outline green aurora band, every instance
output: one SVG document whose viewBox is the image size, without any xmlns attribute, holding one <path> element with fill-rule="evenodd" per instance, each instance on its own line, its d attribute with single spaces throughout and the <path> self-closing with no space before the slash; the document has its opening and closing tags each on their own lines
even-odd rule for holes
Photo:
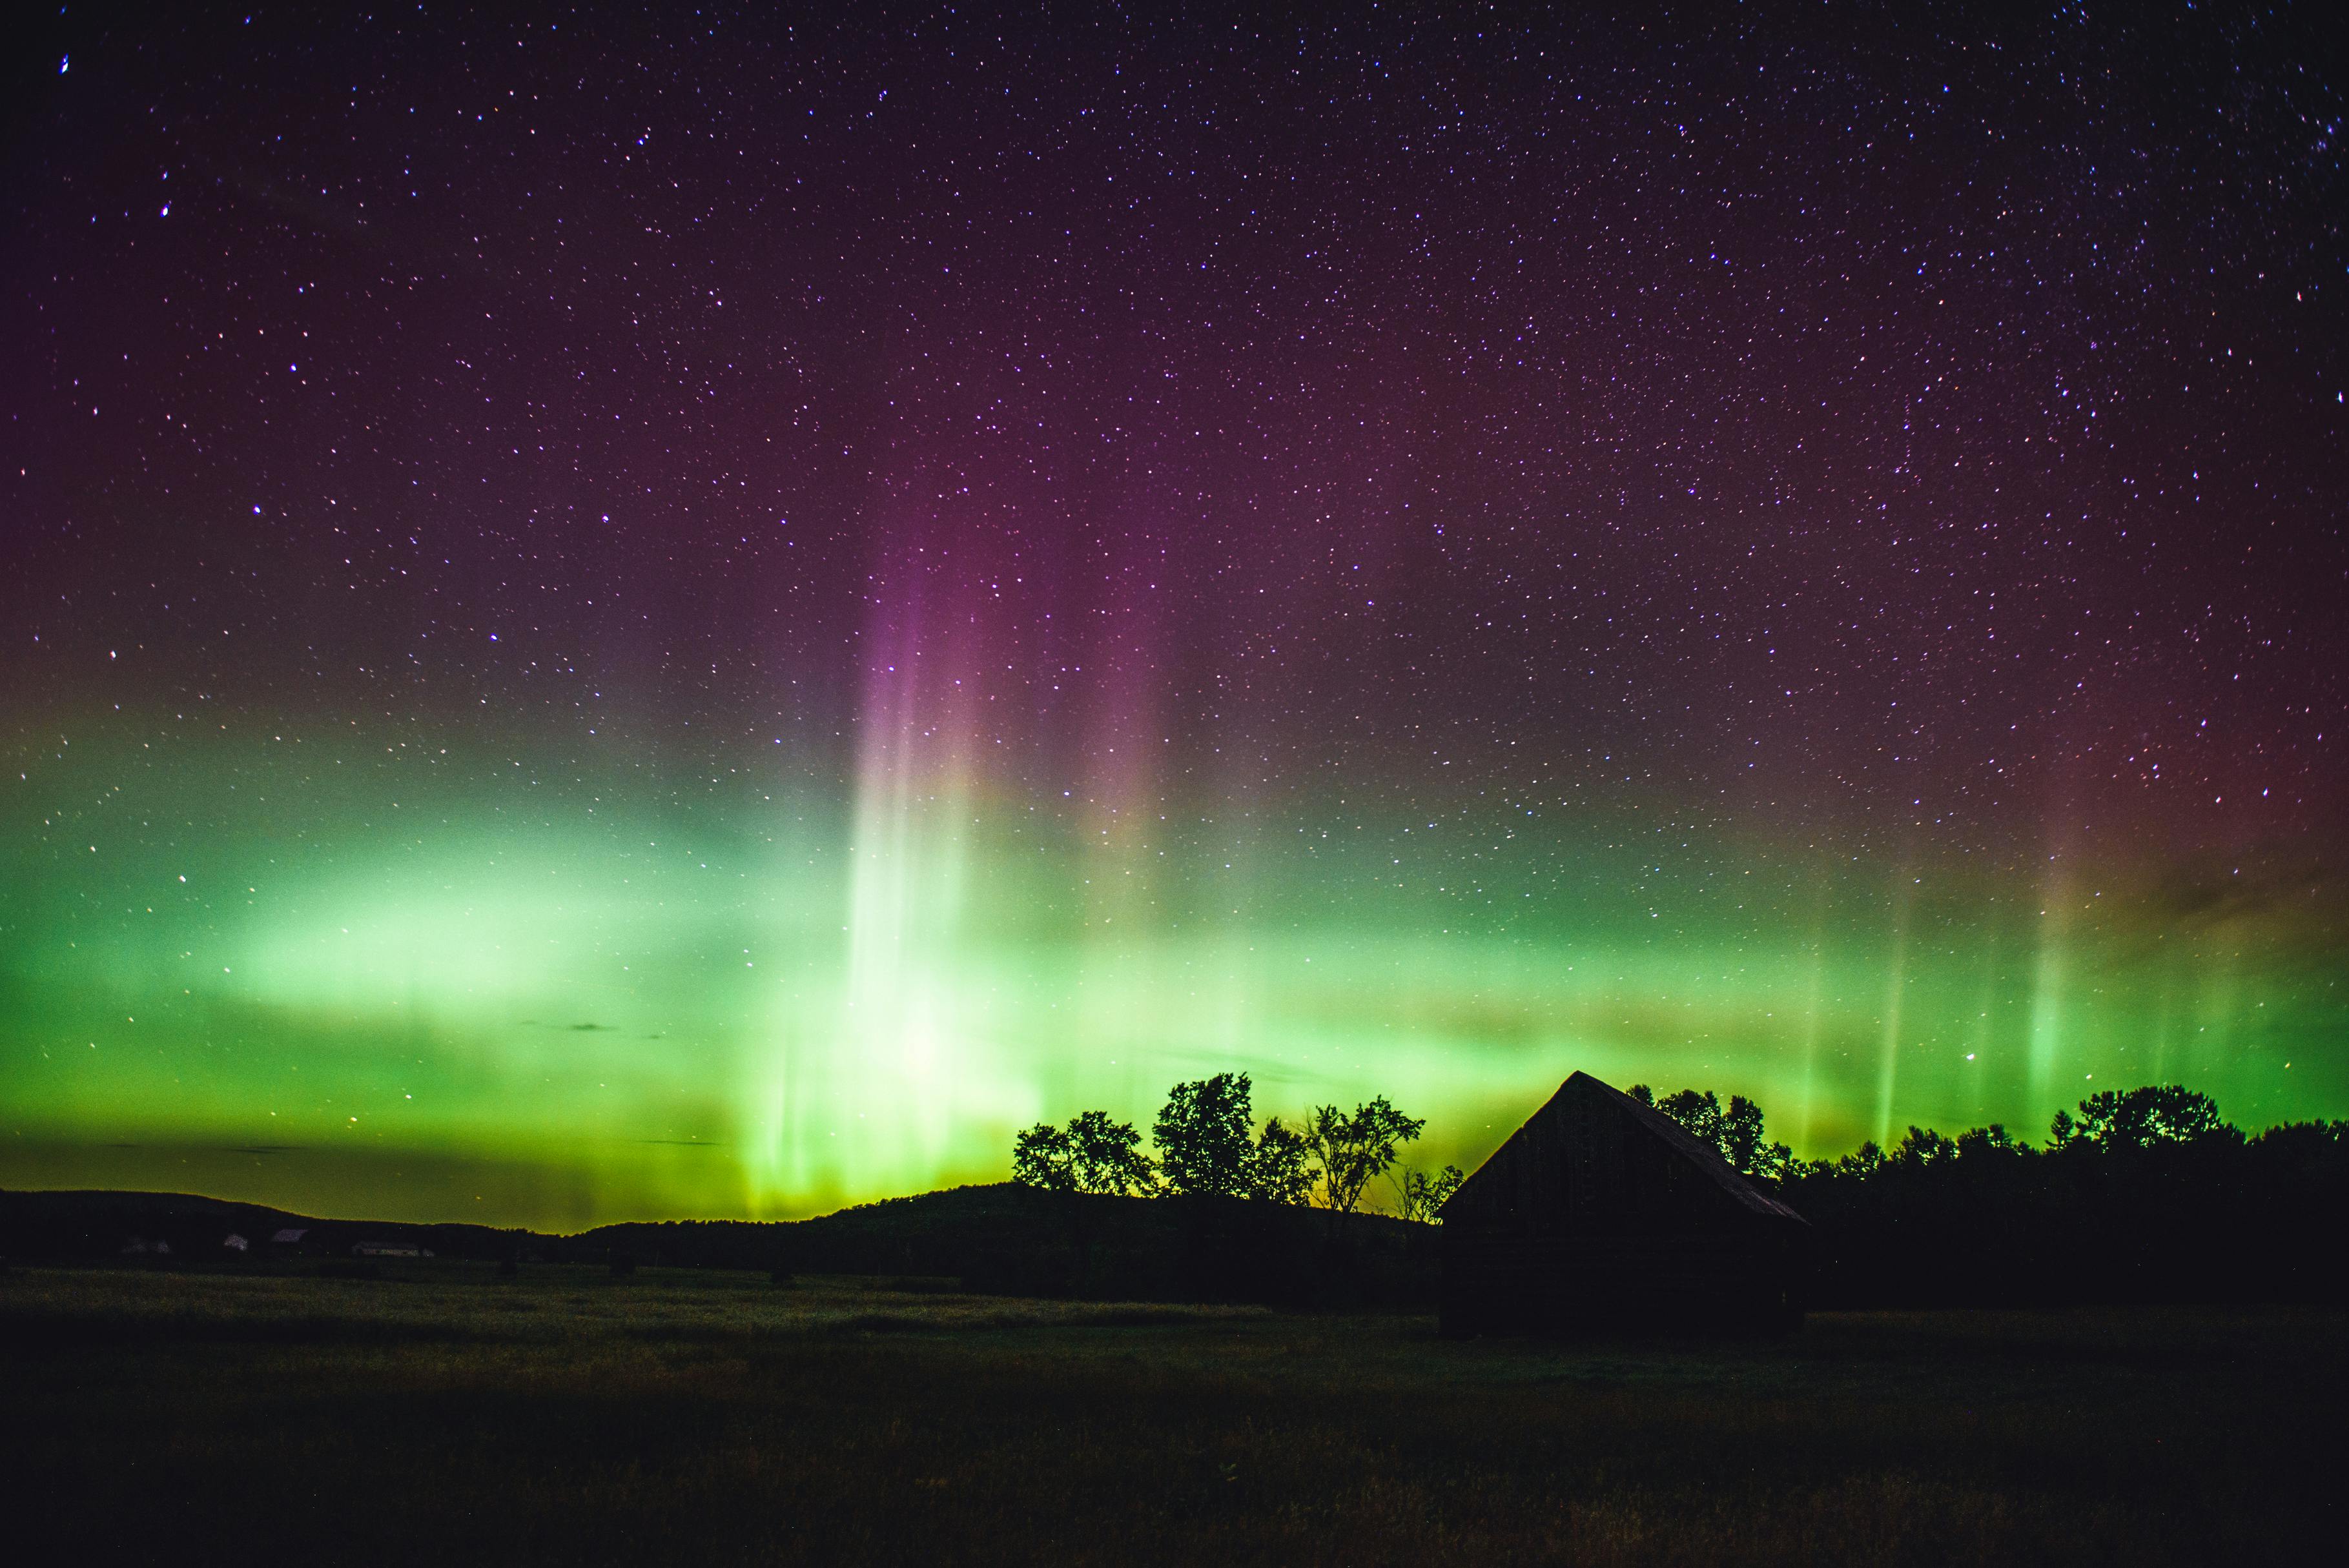
<svg viewBox="0 0 2349 1568">
<path fill-rule="evenodd" d="M 2248 861 L 2131 872 L 2126 853 L 2052 852 L 2036 876 L 1830 841 L 1744 842 L 1634 805 L 1580 808 L 1568 789 L 1426 807 L 1241 798 L 1186 816 L 993 790 L 948 752 L 867 752 L 845 791 L 730 779 L 690 807 L 576 767 L 411 765 L 400 745 L 296 746 L 244 723 L 164 764 L 115 718 L 18 752 L 8 792 L 0 975 L 0 1181 L 195 1190 L 325 1212 L 568 1227 L 628 1217 L 792 1216 L 954 1182 L 1003 1179 L 1015 1129 L 1097 1105 L 1145 1126 L 1171 1082 L 1231 1068 L 1253 1074 L 1260 1115 L 1384 1093 L 1430 1124 L 1415 1160 L 1475 1164 L 1568 1072 L 1750 1093 L 1804 1154 L 1995 1119 L 2036 1133 L 2054 1109 L 2104 1086 L 2182 1079 L 2248 1126 L 2349 1109 L 2340 956 L 2323 884 Z"/>
</svg>

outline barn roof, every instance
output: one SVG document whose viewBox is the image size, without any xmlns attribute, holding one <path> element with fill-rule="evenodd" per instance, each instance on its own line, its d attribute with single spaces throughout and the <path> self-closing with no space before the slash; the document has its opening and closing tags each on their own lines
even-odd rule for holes
<svg viewBox="0 0 2349 1568">
<path fill-rule="evenodd" d="M 1549 1101 L 1526 1119 L 1528 1125 L 1569 1094 L 1597 1096 L 1630 1119 L 1704 1175 L 1740 1206 L 1756 1214 L 1807 1224 L 1801 1215 L 1738 1173 L 1713 1147 L 1701 1141 L 1663 1113 L 1579 1069 L 1570 1075 Z M 1481 1175 L 1524 1130 L 1523 1125 L 1478 1169 Z M 1474 1174 L 1454 1196 L 1455 1200 L 1476 1182 Z"/>
</svg>

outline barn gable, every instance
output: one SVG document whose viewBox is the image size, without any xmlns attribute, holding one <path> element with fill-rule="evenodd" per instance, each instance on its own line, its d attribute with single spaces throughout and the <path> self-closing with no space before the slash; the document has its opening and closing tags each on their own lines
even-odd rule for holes
<svg viewBox="0 0 2349 1568">
<path fill-rule="evenodd" d="M 1809 1227 L 1794 1211 L 1733 1171 L 1720 1156 L 1661 1113 L 1585 1073 L 1576 1072 L 1455 1193 L 1443 1209 L 1446 1327 L 1457 1332 L 1500 1327 L 1558 1329 L 1602 1322 L 1783 1320 L 1795 1310 L 1795 1284 Z"/>
</svg>

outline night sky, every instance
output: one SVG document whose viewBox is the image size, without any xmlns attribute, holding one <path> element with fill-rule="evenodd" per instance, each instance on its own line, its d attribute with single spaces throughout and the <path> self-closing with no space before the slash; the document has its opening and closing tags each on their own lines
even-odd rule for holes
<svg viewBox="0 0 2349 1568">
<path fill-rule="evenodd" d="M 1753 1094 L 1802 1153 L 1998 1119 L 2027 1132 L 2095 1088 L 2180 1079 L 2245 1125 L 2349 1113 L 2349 253 L 2344 83 L 2323 7 L 1698 6 L 1615 24 L 1392 5 L 1309 25 L 1148 20 L 1148 12 L 612 7 L 491 24 L 443 8 L 76 6 L 12 48 L 0 212 L 0 1183 L 197 1190 L 326 1212 L 570 1225 L 624 1216 L 783 1214 L 1006 1173 L 1015 1129 L 1097 1105 L 1144 1125 L 1174 1080 L 1245 1069 L 1263 1113 L 1384 1093 L 1430 1124 L 1415 1160 L 1475 1164 L 1568 1073 Z"/>
</svg>

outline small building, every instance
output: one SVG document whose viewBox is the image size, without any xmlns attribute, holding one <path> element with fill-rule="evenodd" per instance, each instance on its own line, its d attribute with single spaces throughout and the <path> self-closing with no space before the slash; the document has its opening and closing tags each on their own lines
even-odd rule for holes
<svg viewBox="0 0 2349 1568">
<path fill-rule="evenodd" d="M 309 1232 L 307 1227 L 298 1228 L 288 1227 L 276 1230 L 270 1238 L 271 1245 L 281 1247 L 299 1247 Z"/>
<path fill-rule="evenodd" d="M 239 1233 L 231 1233 L 223 1238 L 222 1244 L 224 1250 L 240 1254 L 247 1253 L 251 1245 L 247 1238 Z"/>
<path fill-rule="evenodd" d="M 1585 1073 L 1577 1072 L 1455 1191 L 1441 1211 L 1442 1322 L 1447 1335 L 1506 1332 L 1563 1333 L 1588 1328 L 1662 1327 L 1777 1331 L 1798 1325 L 1810 1227 L 1796 1212 L 1737 1173 L 1719 1154 L 1658 1111 Z"/>
</svg>

